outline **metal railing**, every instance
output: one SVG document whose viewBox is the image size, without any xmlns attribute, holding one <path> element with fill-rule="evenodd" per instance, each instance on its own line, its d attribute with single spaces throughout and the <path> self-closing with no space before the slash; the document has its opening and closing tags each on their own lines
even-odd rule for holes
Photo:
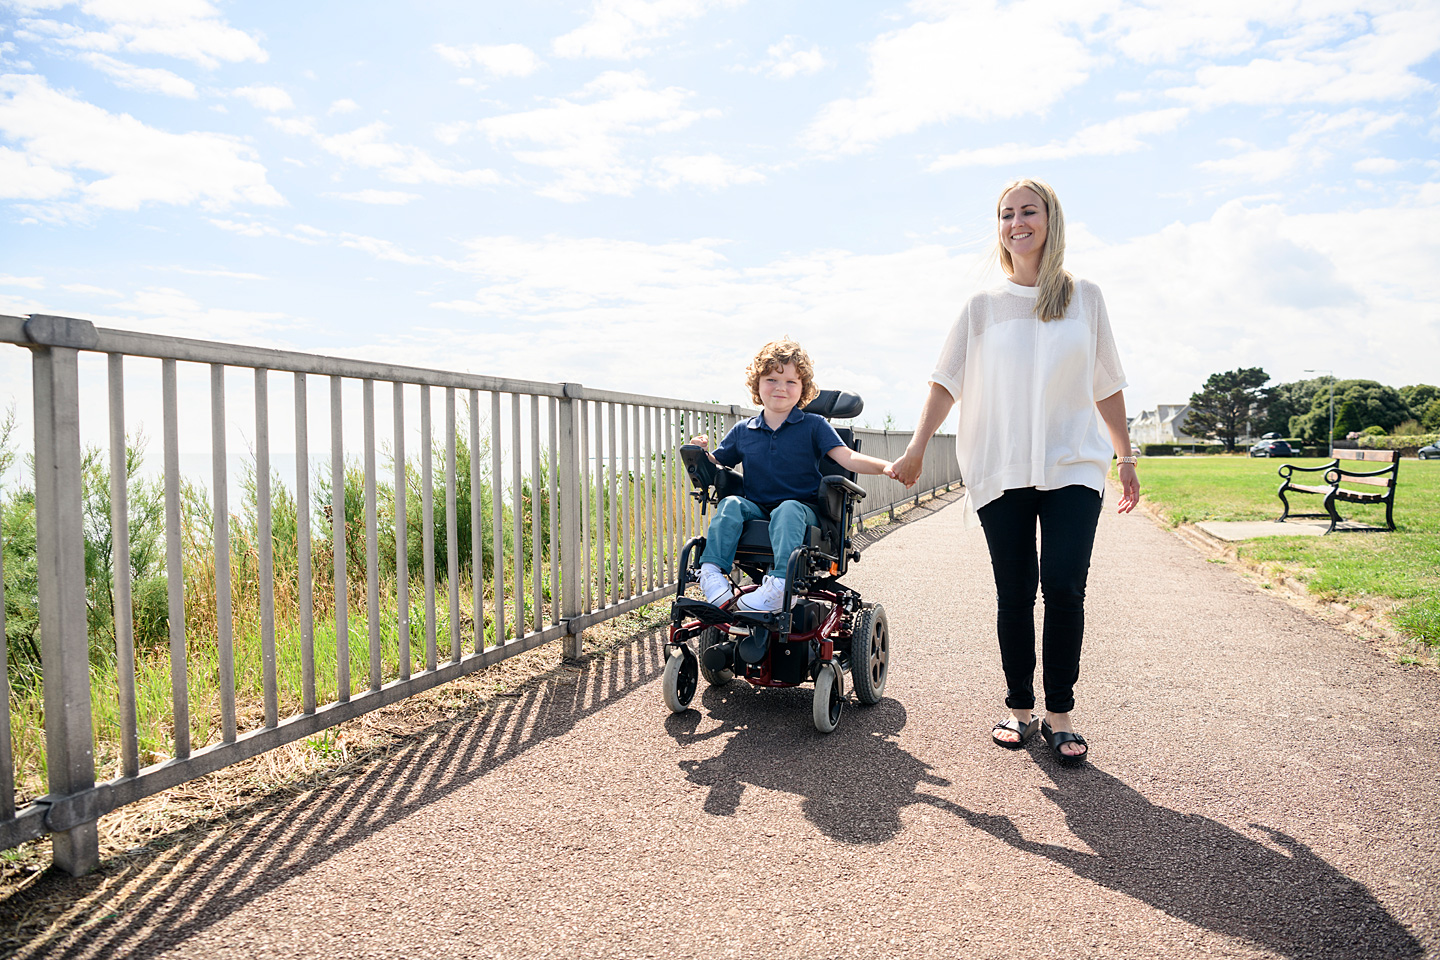
<svg viewBox="0 0 1440 960">
<path fill-rule="evenodd" d="M 40 663 L 26 684 L 43 684 L 45 795 L 17 798 L 13 736 L 0 736 L 0 849 L 51 833 L 56 866 L 78 876 L 98 865 L 97 818 L 110 811 L 558 639 L 567 658 L 580 656 L 582 629 L 660 599 L 675 588 L 680 547 L 704 528 L 676 449 L 695 432 L 719 435 L 754 410 L 547 383 L 498 378 L 99 328 L 82 319 L 0 317 L 0 340 L 32 351 L 35 573 Z M 127 369 L 158 361 L 164 471 L 153 496 L 163 503 L 163 632 L 137 646 L 132 516 L 138 497 L 126 417 Z M 108 610 L 105 635 L 96 636 L 94 530 L 87 534 L 85 478 L 98 476 L 82 442 L 83 424 L 103 417 L 108 438 Z M 182 451 L 180 370 L 209 372 L 211 494 L 207 512 L 181 469 Z M 952 436 L 940 436 L 915 489 L 881 477 L 864 477 L 866 517 L 959 481 Z M 288 385 L 293 401 L 294 486 L 276 489 L 272 465 L 271 386 Z M 228 410 L 253 405 L 252 483 L 242 491 L 246 516 L 233 512 Z M 329 460 L 313 465 L 310 440 L 316 378 L 328 389 Z M 81 356 L 104 355 L 108 409 L 82 404 Z M 380 478 L 376 385 L 391 392 L 390 487 Z M 865 452 L 891 460 L 902 452 L 910 434 L 859 429 Z M 0 645 L 0 726 L 12 730 L 9 643 Z M 153 678 L 168 668 L 168 693 L 137 700 L 137 667 Z M 254 385 L 227 409 L 228 372 L 250 371 Z M 110 737 L 97 749 L 96 702 L 104 697 Z M 419 463 L 405 455 L 418 411 Z M 0 632 L 5 625 L 4 549 L 0 549 Z M 357 385 L 361 420 L 357 445 L 352 423 Z M 438 431 L 431 407 L 444 395 Z M 161 744 L 141 730 L 170 732 Z"/>
</svg>

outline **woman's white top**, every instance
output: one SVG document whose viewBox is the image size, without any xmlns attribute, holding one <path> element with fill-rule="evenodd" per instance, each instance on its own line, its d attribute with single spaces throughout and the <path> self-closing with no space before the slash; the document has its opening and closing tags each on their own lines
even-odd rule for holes
<svg viewBox="0 0 1440 960">
<path fill-rule="evenodd" d="M 949 334 L 931 380 L 945 388 L 958 404 L 957 456 L 967 493 L 966 526 L 978 524 L 975 512 L 1011 489 L 1031 487 L 1047 490 L 1079 484 L 1103 491 L 1113 452 L 1095 404 L 1127 386 L 1100 290 L 1094 283 L 1077 279 L 1065 317 L 1043 323 L 1034 313 L 1038 289 L 1005 281 L 1001 287 L 975 294 L 965 306 Z"/>
</svg>

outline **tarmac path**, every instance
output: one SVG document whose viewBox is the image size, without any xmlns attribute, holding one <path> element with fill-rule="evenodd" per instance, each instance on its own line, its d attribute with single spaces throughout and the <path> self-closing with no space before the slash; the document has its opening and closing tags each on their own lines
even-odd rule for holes
<svg viewBox="0 0 1440 960">
<path fill-rule="evenodd" d="M 888 610 L 896 653 L 885 699 L 873 708 L 850 707 L 829 737 L 810 726 L 810 690 L 757 690 L 737 682 L 696 696 L 697 710 L 670 716 L 661 700 L 662 636 L 656 632 L 607 655 L 556 671 L 478 718 L 433 728 L 369 769 L 217 835 L 179 860 L 158 859 L 145 878 L 79 931 L 24 952 L 23 956 L 196 958 L 924 958 L 1440 958 L 1439 677 L 1396 664 L 1203 557 L 1143 516 L 1116 516 L 1107 504 L 1096 543 L 1076 723 L 1091 742 L 1093 763 L 1062 769 L 1037 738 L 1022 752 L 996 749 L 987 731 L 1003 715 L 990 574 L 982 535 L 962 531 L 958 506 L 905 525 L 870 547 L 846 580 Z"/>
</svg>

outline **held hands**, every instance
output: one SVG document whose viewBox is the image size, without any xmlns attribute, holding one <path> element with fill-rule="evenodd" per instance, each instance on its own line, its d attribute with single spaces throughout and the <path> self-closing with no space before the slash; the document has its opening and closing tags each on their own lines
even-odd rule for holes
<svg viewBox="0 0 1440 960">
<path fill-rule="evenodd" d="M 900 481 L 907 488 L 914 486 L 918 479 L 923 465 L 923 454 L 916 455 L 908 451 L 892 463 L 889 468 L 885 470 L 885 474 L 893 479 Z"/>
<path fill-rule="evenodd" d="M 1138 503 L 1140 495 L 1140 486 L 1135 464 L 1123 463 L 1118 465 L 1118 478 L 1122 488 L 1122 494 L 1117 506 L 1117 513 L 1130 513 Z"/>
<path fill-rule="evenodd" d="M 708 450 L 708 435 L 704 433 L 693 436 L 691 443 L 700 447 Z"/>
</svg>

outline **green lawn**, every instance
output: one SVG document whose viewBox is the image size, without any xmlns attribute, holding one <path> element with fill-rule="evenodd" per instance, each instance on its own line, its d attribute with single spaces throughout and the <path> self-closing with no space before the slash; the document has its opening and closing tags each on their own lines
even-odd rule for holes
<svg viewBox="0 0 1440 960">
<path fill-rule="evenodd" d="M 1401 632 L 1431 645 L 1440 645 L 1440 461 L 1402 460 L 1394 512 L 1397 529 L 1395 533 L 1336 533 L 1321 537 L 1263 537 L 1236 544 L 1241 557 L 1258 562 L 1281 564 L 1316 596 L 1340 601 L 1385 598 L 1399 603 L 1390 620 Z M 1312 467 L 1327 461 L 1311 459 L 1275 460 L 1228 456 L 1146 457 L 1139 464 L 1143 496 L 1175 524 L 1214 520 L 1274 520 L 1280 512 L 1278 468 L 1282 462 Z M 1340 512 L 1345 518 L 1382 525 L 1384 507 L 1340 504 Z M 1294 511 L 1320 512 L 1320 496 L 1290 496 Z"/>
</svg>

